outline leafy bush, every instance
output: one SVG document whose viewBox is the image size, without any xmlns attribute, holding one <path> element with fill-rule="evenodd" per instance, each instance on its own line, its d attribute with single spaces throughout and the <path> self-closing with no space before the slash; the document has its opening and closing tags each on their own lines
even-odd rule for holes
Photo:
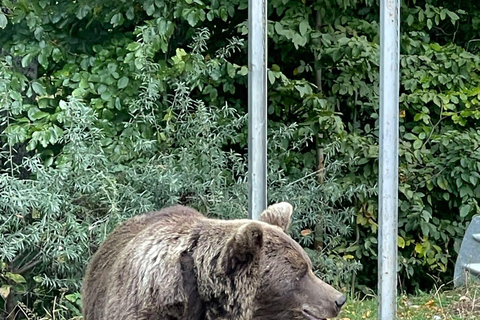
<svg viewBox="0 0 480 320">
<path fill-rule="evenodd" d="M 439 44 L 423 28 L 431 23 L 447 28 L 458 23 L 462 11 L 454 12 L 427 4 L 425 9 L 406 10 L 412 14 L 426 15 L 431 21 L 421 27 L 406 21 L 415 31 L 403 32 L 401 45 L 400 148 L 399 227 L 399 267 L 402 289 L 409 290 L 421 287 L 420 282 L 428 288 L 435 281 L 448 282 L 466 226 L 474 214 L 479 212 L 477 180 L 480 172 L 474 163 L 478 157 L 478 142 L 480 132 L 474 128 L 478 127 L 480 117 L 477 94 L 479 63 L 478 56 L 453 43 Z M 378 173 L 378 27 L 375 22 L 370 23 L 340 12 L 336 19 L 344 19 L 346 25 L 336 25 L 335 37 L 323 37 L 321 52 L 327 65 L 325 79 L 330 94 L 340 101 L 343 118 L 348 124 L 348 134 L 337 154 L 338 159 L 349 164 L 343 174 L 345 184 L 364 184 L 374 187 Z M 358 245 L 355 257 L 376 257 L 377 217 L 377 198 L 360 196 L 355 201 Z M 376 279 L 367 275 L 361 275 L 360 281 L 370 287 L 375 285 Z M 365 269 L 371 270 L 377 267 L 375 260 L 361 259 Z"/>
<path fill-rule="evenodd" d="M 25 294 L 14 296 L 30 308 L 37 299 L 50 308 L 59 288 L 69 287 L 66 295 L 76 292 L 81 271 L 92 251 L 114 225 L 129 216 L 176 202 L 189 204 L 215 217 L 232 218 L 246 215 L 246 117 L 247 101 L 246 0 L 181 1 L 141 0 L 135 2 L 90 0 L 71 2 L 44 0 L 36 2 L 3 1 L 0 7 L 0 41 L 2 45 L 1 123 L 3 148 L 0 168 L 6 196 L 2 206 L 2 242 L 15 233 L 20 239 L 2 255 L 2 296 L 13 287 L 20 293 L 25 285 L 13 270 L 41 258 L 24 278 L 27 284 Z M 325 0 L 315 2 L 269 0 L 269 200 L 285 199 L 294 203 L 297 212 L 291 234 L 309 250 L 317 268 L 327 279 L 362 290 L 375 287 L 377 258 L 378 102 L 378 5 L 375 1 Z M 401 106 L 399 249 L 400 280 L 403 290 L 426 289 L 438 278 L 447 283 L 466 224 L 478 210 L 478 121 L 478 36 L 480 4 L 473 2 L 415 0 L 402 2 Z M 86 243 L 85 247 L 62 244 L 61 234 L 71 226 L 80 240 Z M 56 224 L 51 236 L 30 236 L 34 231 L 51 232 L 40 221 L 48 215 Z M 58 259 L 66 249 L 72 260 L 67 269 Z M 350 270 L 358 270 L 358 260 L 365 267 L 352 280 Z M 34 276 L 44 277 L 40 284 L 34 283 Z M 63 302 L 77 303 L 71 295 Z M 326 272 L 334 267 L 346 272 Z M 57 281 L 53 270 L 62 271 Z M 15 266 L 8 265 L 19 255 Z"/>
<path fill-rule="evenodd" d="M 194 88 L 202 83 L 198 78 L 210 75 L 211 68 L 223 68 L 229 63 L 225 58 L 242 43 L 236 39 L 205 63 L 205 42 L 208 32 L 201 29 L 194 38 L 189 52 L 180 49 L 170 61 L 170 69 L 159 75 L 160 66 L 148 61 L 139 73 L 139 98 L 131 102 L 129 119 L 121 124 L 125 127 L 119 137 L 108 136 L 108 121 L 98 117 L 98 113 L 74 96 L 60 101 L 58 110 L 63 128 L 59 141 L 63 147 L 50 161 L 39 154 L 28 156 L 18 165 L 13 162 L 12 149 L 6 150 L 4 172 L 0 177 L 2 214 L 0 223 L 2 231 L 0 258 L 2 262 L 2 292 L 7 301 L 4 307 L 6 313 L 14 312 L 28 316 L 32 312 L 40 314 L 46 319 L 79 315 L 78 292 L 83 270 L 90 255 L 115 225 L 128 217 L 175 203 L 182 203 L 195 207 L 210 216 L 224 218 L 244 218 L 247 214 L 247 154 L 237 152 L 228 146 L 240 142 L 246 129 L 246 116 L 225 104 L 221 106 L 210 105 L 192 97 Z M 302 231 L 323 221 L 320 228 L 328 230 L 332 237 L 325 237 L 322 251 L 311 251 L 319 272 L 328 280 L 344 285 L 350 285 L 351 271 L 358 270 L 358 265 L 335 254 L 336 243 L 343 242 L 350 231 L 351 210 L 343 211 L 333 208 L 339 200 L 331 198 L 325 194 L 338 187 L 334 182 L 319 184 L 306 168 L 296 174 L 306 176 L 295 181 L 286 175 L 284 160 L 305 149 L 313 138 L 312 131 L 304 131 L 302 137 L 297 137 L 292 145 L 287 144 L 299 131 L 297 125 L 280 125 L 269 133 L 272 141 L 269 145 L 270 164 L 269 180 L 272 187 L 271 201 L 289 200 L 294 204 L 299 218 L 292 229 L 293 235 L 306 245 L 312 245 L 311 240 Z M 9 97 L 8 64 L 2 63 L 2 71 L 6 78 L 2 83 L 2 105 L 6 111 L 3 117 L 5 123 L 13 118 L 12 102 Z M 20 141 L 17 131 L 5 130 L 3 137 L 9 146 Z M 26 168 L 32 177 L 23 180 L 18 173 L 21 168 Z M 163 91 L 172 92 L 164 99 L 158 99 Z M 60 309 L 55 301 L 57 295 L 61 303 Z"/>
</svg>

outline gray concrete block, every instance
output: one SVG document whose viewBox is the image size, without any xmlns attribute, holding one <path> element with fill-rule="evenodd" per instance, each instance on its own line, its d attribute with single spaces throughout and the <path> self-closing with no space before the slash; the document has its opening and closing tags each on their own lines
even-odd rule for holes
<svg viewBox="0 0 480 320">
<path fill-rule="evenodd" d="M 478 275 L 480 274 L 480 263 L 470 263 L 465 266 L 465 269 L 473 274 Z"/>
<path fill-rule="evenodd" d="M 464 285 L 468 276 L 480 275 L 480 216 L 475 216 L 472 220 L 467 230 L 463 239 L 458 257 L 456 262 L 454 274 L 454 286 L 456 287 Z"/>
</svg>

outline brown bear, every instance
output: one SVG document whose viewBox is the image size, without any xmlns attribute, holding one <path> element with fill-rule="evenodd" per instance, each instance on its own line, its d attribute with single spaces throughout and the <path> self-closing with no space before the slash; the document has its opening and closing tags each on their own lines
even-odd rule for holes
<svg viewBox="0 0 480 320">
<path fill-rule="evenodd" d="M 220 220 L 207 218 L 194 209 L 182 206 L 174 206 L 129 219 L 112 232 L 94 255 L 87 268 L 82 288 L 83 315 L 85 320 L 240 320 L 289 320 L 293 319 L 318 320 L 335 317 L 346 300 L 345 296 L 313 275 L 310 259 L 300 245 L 285 233 L 290 223 L 293 209 L 289 203 L 280 203 L 271 206 L 261 214 L 259 221 L 247 220 Z"/>
</svg>

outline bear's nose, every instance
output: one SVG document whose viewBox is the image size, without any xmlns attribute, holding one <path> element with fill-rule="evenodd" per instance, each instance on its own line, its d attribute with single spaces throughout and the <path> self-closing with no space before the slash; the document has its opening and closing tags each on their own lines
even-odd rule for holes
<svg viewBox="0 0 480 320">
<path fill-rule="evenodd" d="M 347 297 L 344 295 L 343 295 L 335 301 L 336 306 L 340 309 L 346 302 L 347 301 Z"/>
</svg>

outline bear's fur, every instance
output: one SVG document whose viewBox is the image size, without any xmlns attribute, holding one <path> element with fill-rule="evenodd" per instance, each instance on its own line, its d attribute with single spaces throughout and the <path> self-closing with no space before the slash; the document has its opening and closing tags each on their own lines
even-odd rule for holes
<svg viewBox="0 0 480 320">
<path fill-rule="evenodd" d="M 286 203 L 281 203 L 269 207 L 260 217 L 260 221 L 246 220 L 224 220 L 208 219 L 194 209 L 182 206 L 175 206 L 129 219 L 115 230 L 100 247 L 91 260 L 87 269 L 82 288 L 83 315 L 85 320 L 105 320 L 110 319 L 127 320 L 282 320 L 299 319 L 318 320 L 336 316 L 345 299 L 343 295 L 316 277 L 311 270 L 311 262 L 303 249 L 285 233 L 291 220 L 292 206 Z"/>
</svg>

